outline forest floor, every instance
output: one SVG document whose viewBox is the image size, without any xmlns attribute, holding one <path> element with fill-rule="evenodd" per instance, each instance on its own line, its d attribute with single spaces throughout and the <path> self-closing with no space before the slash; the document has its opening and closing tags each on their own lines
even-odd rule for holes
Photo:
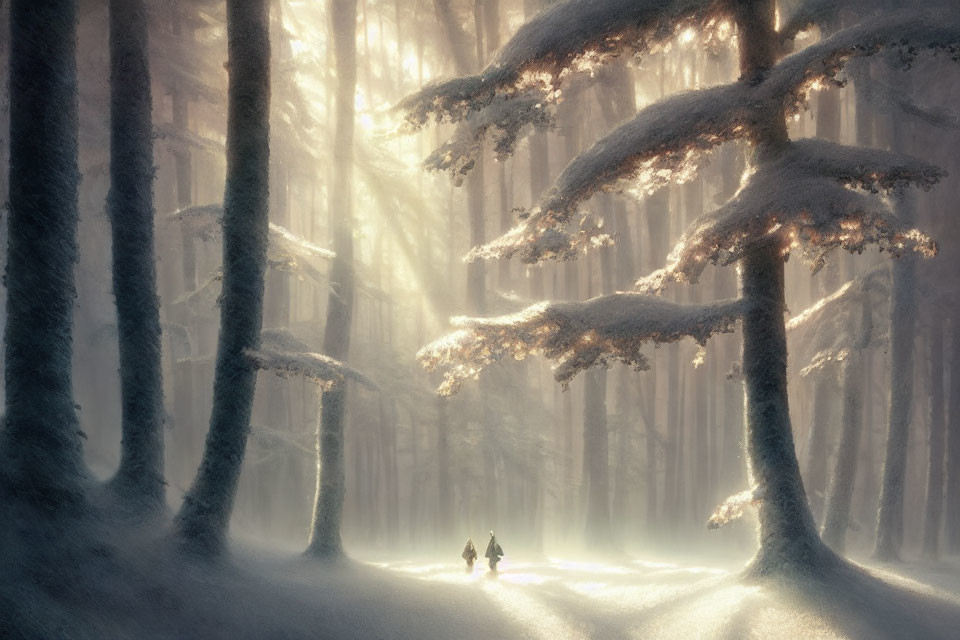
<svg viewBox="0 0 960 640">
<path fill-rule="evenodd" d="M 481 563 L 468 574 L 461 563 L 430 558 L 367 557 L 335 563 L 321 562 L 296 554 L 236 545 L 228 558 L 214 562 L 185 558 L 162 537 L 71 553 L 51 566 L 24 565 L 0 556 L 0 634 L 3 638 L 272 639 L 471 639 L 526 638 L 535 640 L 598 639 L 836 639 L 960 638 L 960 558 L 950 558 L 935 566 L 910 563 L 869 568 L 870 574 L 838 576 L 804 584 L 744 580 L 739 559 L 701 561 L 621 556 L 615 559 L 519 558 L 508 555 L 495 576 Z"/>
</svg>

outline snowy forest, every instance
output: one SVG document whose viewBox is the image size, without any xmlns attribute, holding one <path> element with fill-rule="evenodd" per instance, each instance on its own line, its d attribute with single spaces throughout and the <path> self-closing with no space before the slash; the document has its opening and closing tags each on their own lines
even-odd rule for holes
<svg viewBox="0 0 960 640">
<path fill-rule="evenodd" d="M 0 0 L 0 231 L 3 419 L 0 423 L 0 638 L 178 638 L 947 639 L 960 637 L 960 83 L 960 4 L 942 0 Z"/>
</svg>

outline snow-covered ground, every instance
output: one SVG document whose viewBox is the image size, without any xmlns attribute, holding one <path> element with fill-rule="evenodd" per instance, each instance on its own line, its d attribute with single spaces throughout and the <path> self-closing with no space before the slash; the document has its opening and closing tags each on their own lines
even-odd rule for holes
<svg viewBox="0 0 960 640">
<path fill-rule="evenodd" d="M 415 558 L 381 557 L 356 550 L 354 560 L 331 564 L 309 559 L 297 553 L 262 550 L 238 544 L 228 558 L 213 562 L 182 557 L 162 538 L 66 555 L 53 566 L 19 565 L 6 556 L 0 588 L 0 638 L 273 639 L 508 639 L 559 640 L 589 638 L 616 640 L 664 639 L 835 638 L 893 639 L 960 638 L 960 559 L 951 558 L 936 567 L 913 564 L 871 569 L 873 576 L 850 571 L 807 582 L 752 582 L 742 578 L 740 559 L 683 560 L 625 555 L 608 560 L 567 557 L 520 558 L 508 555 L 495 576 L 481 562 L 468 574 L 461 563 L 426 555 Z"/>
<path fill-rule="evenodd" d="M 895 568 L 870 568 L 890 586 L 889 592 L 872 592 L 878 598 L 902 598 L 902 602 L 876 602 L 868 592 L 837 594 L 839 602 L 864 598 L 861 608 L 813 602 L 795 591 L 772 584 L 749 583 L 740 579 L 740 570 L 728 564 L 703 564 L 634 559 L 611 562 L 550 558 L 527 563 L 507 557 L 494 577 L 484 565 L 468 573 L 458 563 L 428 563 L 403 560 L 373 562 L 373 566 L 437 585 L 455 585 L 472 589 L 476 608 L 484 608 L 515 625 L 519 637 L 543 640 L 597 638 L 616 640 L 658 638 L 714 638 L 718 639 L 775 638 L 837 639 L 842 638 L 911 638 L 936 637 L 919 628 L 910 636 L 901 635 L 903 628 L 912 622 L 905 618 L 900 625 L 875 614 L 878 608 L 898 611 L 916 606 L 916 613 L 943 605 L 947 609 L 960 607 L 960 564 L 954 560 L 935 567 L 905 564 Z M 960 627 L 954 627 L 956 638 L 960 638 Z"/>
</svg>

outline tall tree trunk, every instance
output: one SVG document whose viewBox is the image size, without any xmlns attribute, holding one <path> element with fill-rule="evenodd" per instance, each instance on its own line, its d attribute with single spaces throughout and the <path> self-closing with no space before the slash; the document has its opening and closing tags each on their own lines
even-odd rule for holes
<svg viewBox="0 0 960 640">
<path fill-rule="evenodd" d="M 842 428 L 840 441 L 834 463 L 834 468 L 825 502 L 822 536 L 825 543 L 838 552 L 843 552 L 850 519 L 850 513 L 859 456 L 859 442 L 863 424 L 863 412 L 864 350 L 868 345 L 872 331 L 872 311 L 865 296 L 861 306 L 860 325 L 856 332 L 856 342 L 842 367 Z"/>
<path fill-rule="evenodd" d="M 906 478 L 907 448 L 912 407 L 914 368 L 915 307 L 914 296 L 916 260 L 914 256 L 904 256 L 893 264 L 893 286 L 891 296 L 891 327 L 890 331 L 891 379 L 887 437 L 877 522 L 877 534 L 875 556 L 882 560 L 898 560 L 902 542 L 903 524 L 904 489 Z M 906 214 L 908 205 L 899 207 L 899 216 L 907 222 L 914 216 Z"/>
<path fill-rule="evenodd" d="M 827 475 L 827 467 L 829 448 L 829 433 L 833 428 L 832 416 L 834 408 L 834 397 L 831 379 L 825 374 L 816 376 L 814 381 L 812 421 L 807 442 L 806 462 L 803 476 L 806 484 L 813 514 L 820 514 L 824 504 Z"/>
<path fill-rule="evenodd" d="M 954 313 L 951 330 L 951 348 L 949 394 L 949 420 L 947 434 L 947 473 L 945 493 L 946 497 L 946 514 L 945 546 L 949 553 L 960 553 L 960 314 Z"/>
<path fill-rule="evenodd" d="M 585 373 L 584 401 L 584 474 L 587 485 L 585 540 L 588 545 L 604 547 L 610 544 L 612 540 L 610 521 L 609 494 L 609 449 L 606 404 L 605 400 L 607 376 L 603 369 L 593 369 Z"/>
<path fill-rule="evenodd" d="M 348 357 L 354 294 L 352 187 L 353 166 L 354 108 L 357 69 L 356 58 L 356 34 L 357 0 L 331 0 L 331 31 L 333 35 L 337 82 L 336 95 L 336 131 L 334 143 L 334 177 L 329 204 L 330 225 L 333 230 L 333 248 L 336 253 L 331 270 L 331 283 L 324 337 L 324 353 L 343 362 Z M 344 416 L 346 405 L 346 385 L 342 384 L 323 395 L 318 443 L 320 458 L 312 533 L 307 552 L 313 555 L 332 558 L 342 556 L 341 521 L 345 489 L 344 482 Z"/>
<path fill-rule="evenodd" d="M 930 319 L 929 361 L 930 371 L 929 385 L 930 417 L 930 427 L 928 449 L 928 465 L 922 553 L 927 559 L 936 559 L 939 555 L 939 538 L 941 526 L 944 497 L 943 485 L 945 457 L 944 453 L 945 429 L 944 405 L 943 318 L 939 313 L 933 312 Z"/>
<path fill-rule="evenodd" d="M 746 401 L 746 440 L 751 478 L 757 486 L 760 547 L 751 569 L 758 574 L 811 569 L 834 558 L 819 538 L 805 495 L 796 455 L 789 413 L 787 389 L 787 356 L 784 319 L 784 262 L 778 245 L 761 243 L 749 250 L 741 261 L 740 287 L 742 297 L 750 305 L 743 318 L 743 367 Z M 774 28 L 774 4 L 772 0 L 733 0 L 733 9 L 740 36 L 740 76 L 745 82 L 759 77 L 773 65 L 776 38 Z M 788 140 L 783 112 L 772 113 L 770 121 L 756 124 L 753 132 L 758 158 L 762 161 L 776 156 Z"/>
<path fill-rule="evenodd" d="M 188 144 L 174 150 L 178 208 L 186 208 L 192 204 L 192 169 L 191 154 Z M 194 234 L 186 225 L 181 225 L 181 261 L 184 292 L 194 291 L 197 286 Z M 189 106 L 187 94 L 175 83 L 171 89 L 172 117 L 175 130 L 179 133 L 186 133 L 189 128 Z M 180 45 L 179 53 L 186 54 L 187 47 L 182 43 L 185 39 L 179 7 L 174 7 L 174 14 L 172 28 L 174 38 Z M 188 60 L 180 60 L 181 64 L 188 65 Z"/>
<path fill-rule="evenodd" d="M 831 382 L 823 376 L 817 376 L 814 381 L 812 422 L 809 432 L 803 476 L 812 511 L 818 518 L 823 511 L 827 486 L 827 467 L 829 448 L 829 434 L 834 430 L 831 418 L 835 409 L 835 396 Z M 841 103 L 840 97 L 836 91 L 825 91 L 817 94 L 816 137 L 840 143 Z M 836 265 L 829 265 L 821 273 L 819 278 L 810 277 L 814 290 L 819 283 L 819 291 L 812 291 L 815 297 L 824 297 L 832 293 L 837 286 Z M 839 29 L 839 21 L 835 19 L 823 28 L 825 36 Z"/>
<path fill-rule="evenodd" d="M 121 496 L 142 508 L 159 509 L 164 503 L 164 459 L 162 353 L 154 249 L 152 107 L 148 52 L 147 12 L 143 0 L 111 0 L 109 7 L 111 75 L 111 187 L 108 203 L 112 231 L 113 279 L 118 324 L 122 413 L 122 444 L 119 468 L 111 484 Z"/>
<path fill-rule="evenodd" d="M 81 485 L 86 473 L 82 459 L 81 436 L 72 393 L 72 329 L 75 298 L 74 265 L 77 259 L 77 205 L 79 176 L 77 158 L 76 0 L 54 0 L 38 3 L 28 0 L 13 0 L 10 5 L 10 151 L 8 244 L 6 275 L 7 297 L 7 322 L 5 332 L 5 414 L 0 440 L 0 474 L 14 496 L 52 510 L 81 500 Z"/>
<path fill-rule="evenodd" d="M 438 491 L 438 516 L 440 527 L 440 539 L 444 540 L 453 533 L 453 489 L 450 471 L 450 458 L 448 433 L 449 425 L 448 412 L 449 398 L 439 397 L 437 399 L 437 461 L 438 469 L 437 473 Z"/>
<path fill-rule="evenodd" d="M 270 66 L 269 17 L 267 0 L 227 0 L 228 71 L 227 178 L 224 199 L 223 238 L 223 275 L 220 328 L 217 351 L 211 419 L 203 457 L 196 477 L 184 500 L 177 518 L 178 537 L 193 551 L 218 554 L 224 547 L 248 435 L 257 373 L 243 351 L 258 348 L 260 340 L 268 233 Z"/>
</svg>

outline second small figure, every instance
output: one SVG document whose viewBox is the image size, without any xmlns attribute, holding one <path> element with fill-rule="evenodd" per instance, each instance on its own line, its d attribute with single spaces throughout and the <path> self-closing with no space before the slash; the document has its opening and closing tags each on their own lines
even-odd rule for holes
<svg viewBox="0 0 960 640">
<path fill-rule="evenodd" d="M 485 557 L 488 558 L 490 570 L 493 572 L 497 572 L 497 565 L 504 553 L 497 541 L 493 531 L 490 531 L 490 539 L 485 553 Z"/>
</svg>

